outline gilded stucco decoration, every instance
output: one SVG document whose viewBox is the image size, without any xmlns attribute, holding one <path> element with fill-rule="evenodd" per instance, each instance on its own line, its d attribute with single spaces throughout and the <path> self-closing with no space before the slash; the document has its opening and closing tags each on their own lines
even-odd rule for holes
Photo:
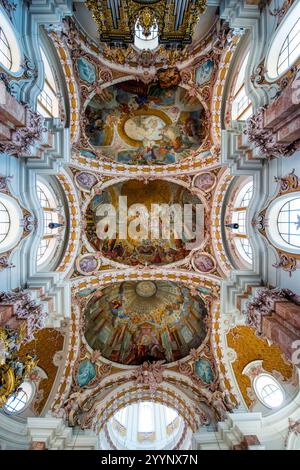
<svg viewBox="0 0 300 470">
<path fill-rule="evenodd" d="M 29 377 L 33 382 L 37 381 L 37 391 L 31 406 L 34 412 L 38 415 L 42 413 L 51 392 L 58 370 L 58 366 L 53 362 L 56 354 L 61 352 L 63 355 L 64 343 L 64 336 L 59 330 L 52 328 L 44 328 L 36 332 L 34 339 L 25 345 L 22 345 L 18 353 L 21 360 L 25 360 L 28 355 L 35 355 L 38 359 L 38 368 L 43 371 L 42 378 L 40 378 L 38 372 L 34 369 Z"/>
<path fill-rule="evenodd" d="M 22 356 L 20 348 L 26 334 L 26 328 L 23 323 L 16 331 L 7 326 L 3 328 L 0 326 L 0 405 L 0 409 L 4 406 L 9 396 L 16 393 L 23 381 L 30 378 L 30 375 L 38 363 L 37 355 L 28 353 Z"/>
<path fill-rule="evenodd" d="M 114 173 L 130 176 L 134 174 L 177 174 L 192 173 L 205 167 L 213 167 L 219 160 L 219 140 L 221 96 L 227 72 L 240 36 L 239 30 L 230 30 L 225 23 L 218 27 L 214 41 L 210 36 L 205 44 L 211 51 L 204 54 L 188 51 L 185 59 L 184 54 L 180 54 L 175 62 L 167 61 L 163 73 L 167 75 L 168 83 L 178 76 L 181 81 L 176 83 L 186 104 L 190 102 L 199 103 L 203 108 L 206 137 L 201 146 L 193 144 L 188 156 L 185 149 L 184 160 L 172 157 L 170 161 L 163 153 L 153 159 L 153 155 L 145 162 L 139 157 L 138 165 L 129 158 L 130 166 L 126 160 L 128 156 L 123 156 L 116 164 L 113 158 L 108 158 L 100 150 L 106 148 L 92 146 L 85 135 L 86 119 L 82 117 L 78 128 L 78 111 L 82 114 L 88 107 L 88 102 L 97 99 L 104 104 L 108 102 L 112 92 L 116 86 L 125 86 L 126 81 L 134 79 L 141 83 L 137 99 L 141 101 L 147 87 L 159 87 L 163 89 L 163 78 L 159 71 L 160 64 L 151 64 L 149 72 L 123 63 L 116 67 L 115 58 L 108 69 L 107 61 L 103 60 L 101 51 L 97 50 L 97 46 L 88 40 L 71 20 L 65 20 L 65 29 L 61 32 L 49 30 L 49 35 L 59 47 L 63 58 L 63 65 L 67 68 L 68 84 L 72 109 L 71 118 L 77 126 L 76 130 L 72 126 L 72 135 L 76 143 L 73 149 L 72 160 L 83 169 L 91 169 L 105 174 Z M 97 118 L 98 132 L 101 141 L 106 142 L 109 138 L 115 140 L 119 132 L 117 130 L 111 138 L 105 134 L 105 128 Z M 185 136 L 190 134 L 187 125 L 191 128 L 192 120 L 187 121 L 181 112 L 181 118 L 174 121 L 175 115 L 171 116 L 172 126 L 176 122 L 186 127 Z M 140 101 L 138 105 L 144 109 L 147 102 Z M 162 125 L 161 116 L 155 116 L 156 121 Z M 189 68 L 183 64 L 189 58 Z M 81 137 L 76 133 L 81 127 Z M 164 122 L 171 129 L 171 122 Z M 182 152 L 183 146 L 175 146 Z M 175 132 L 173 141 L 178 139 Z M 163 162 L 164 168 L 158 168 Z M 165 132 L 165 138 L 170 139 Z M 77 108 L 80 101 L 80 109 Z"/>
<path fill-rule="evenodd" d="M 176 403 L 194 431 L 201 425 L 223 420 L 239 403 L 238 391 L 223 360 L 220 302 L 220 284 L 232 269 L 223 246 L 221 208 L 232 178 L 228 169 L 220 165 L 221 109 L 222 96 L 229 69 L 243 31 L 217 20 L 203 39 L 180 49 L 160 47 L 155 51 L 137 51 L 132 45 L 118 49 L 108 42 L 109 31 L 100 30 L 108 44 L 92 42 L 72 18 L 67 18 L 61 31 L 48 26 L 48 34 L 56 46 L 66 75 L 70 102 L 72 150 L 68 169 L 58 176 L 66 194 L 70 215 L 70 237 L 58 271 L 69 278 L 72 288 L 70 320 L 65 349 L 66 361 L 50 407 L 54 415 L 65 418 L 70 425 L 85 428 L 102 429 L 111 415 L 135 399 L 138 394 L 145 400 L 154 393 L 156 400 L 166 404 Z M 196 248 L 186 251 L 172 240 L 168 245 L 125 242 L 113 239 L 102 243 L 96 233 L 99 227 L 98 208 L 109 200 L 117 208 L 118 195 L 125 195 L 133 203 L 174 202 L 185 203 L 193 201 L 203 205 L 204 240 Z M 149 15 L 132 16 L 133 24 L 138 18 L 145 31 L 160 17 Z M 187 389 L 194 398 L 186 405 L 181 396 Z M 146 7 L 155 9 L 163 2 L 159 0 Z M 203 304 L 201 321 L 196 309 Z M 161 303 L 160 290 L 168 292 Z M 140 10 L 139 2 L 130 1 Z M 137 303 L 137 298 L 151 301 Z M 124 40 L 129 37 L 123 28 Z M 187 35 L 193 31 L 187 27 Z"/>
<path fill-rule="evenodd" d="M 261 359 L 264 370 L 265 370 L 272 374 L 277 372 L 280 373 L 284 381 L 289 381 L 293 380 L 293 375 L 294 369 L 293 365 L 285 360 L 281 350 L 275 344 L 269 345 L 267 341 L 258 337 L 252 327 L 242 325 L 244 326 L 238 326 L 230 330 L 227 335 L 227 343 L 228 347 L 233 349 L 236 353 L 236 359 L 231 365 L 237 382 L 245 402 L 248 407 L 251 407 L 254 400 L 253 396 L 250 398 L 248 394 L 248 390 L 251 385 L 250 378 L 243 373 L 245 366 L 255 360 Z"/>
<path fill-rule="evenodd" d="M 176 273 L 172 270 L 150 270 L 146 268 L 138 274 L 130 270 L 126 273 L 121 271 L 116 275 L 112 275 L 105 271 L 96 277 L 73 279 L 73 307 L 70 325 L 70 342 L 73 346 L 69 353 L 64 378 L 61 382 L 57 396 L 53 404 L 52 409 L 55 414 L 63 413 L 68 418 L 69 422 L 76 422 L 83 427 L 95 426 L 96 411 L 99 405 L 96 396 L 100 396 L 111 381 L 117 384 L 125 384 L 134 379 L 140 388 L 150 384 L 141 379 L 144 374 L 137 369 L 132 376 L 132 369 L 128 370 L 126 365 L 109 361 L 102 356 L 102 344 L 95 344 L 95 349 L 90 348 L 85 338 L 88 324 L 84 314 L 92 299 L 101 299 L 106 285 L 111 286 L 114 281 L 121 287 L 124 283 L 130 287 L 135 286 L 135 295 L 153 295 L 151 287 L 159 285 L 165 286 L 169 283 L 182 283 L 188 285 L 187 292 L 192 286 L 191 295 L 201 295 L 209 313 L 218 297 L 218 281 L 213 275 L 211 280 L 199 274 L 187 274 L 183 271 Z M 220 389 L 218 374 L 213 353 L 209 341 L 210 334 L 206 333 L 205 342 L 196 348 L 190 347 L 190 352 L 184 360 L 186 368 L 176 362 L 167 363 L 163 360 L 153 361 L 158 364 L 162 363 L 161 378 L 158 383 L 158 392 L 161 383 L 183 383 L 189 381 L 196 384 L 202 384 L 202 388 L 198 392 L 206 404 L 210 404 L 215 411 L 214 419 L 223 419 L 227 410 L 233 406 L 227 391 Z M 119 308 L 112 304 L 114 322 L 125 322 L 126 317 Z M 144 367 L 149 357 L 146 342 L 140 350 L 142 365 L 137 367 Z M 177 369 L 183 379 L 174 378 L 173 373 Z M 192 337 L 185 331 L 184 336 L 187 341 L 191 341 Z M 152 349 L 159 351 L 159 343 Z M 210 330 L 211 320 L 207 320 L 207 325 Z M 155 306 L 159 301 L 159 295 L 155 300 Z M 88 398 L 89 394 L 94 397 L 92 401 Z M 73 380 L 69 380 L 71 369 Z M 149 326 L 143 334 L 148 334 Z M 124 406 L 124 402 L 120 401 L 120 407 Z M 101 320 L 97 312 L 97 319 Z M 156 328 L 154 322 L 152 329 Z M 107 356 L 107 351 L 103 353 Z M 61 408 L 64 402 L 65 406 Z"/>
</svg>

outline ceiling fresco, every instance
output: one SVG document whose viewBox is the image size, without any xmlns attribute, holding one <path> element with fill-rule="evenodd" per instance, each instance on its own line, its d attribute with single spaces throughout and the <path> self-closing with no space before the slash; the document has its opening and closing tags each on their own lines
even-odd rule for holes
<svg viewBox="0 0 300 470">
<path fill-rule="evenodd" d="M 202 206 L 201 200 L 186 188 L 177 184 L 161 180 L 151 181 L 146 184 L 137 180 L 130 180 L 110 186 L 94 196 L 87 210 L 86 230 L 87 238 L 91 245 L 105 257 L 118 262 L 130 265 L 159 265 L 171 263 L 181 260 L 189 254 L 184 238 L 175 238 L 175 232 L 171 230 L 171 238 L 162 238 L 163 223 L 161 219 L 159 223 L 160 235 L 156 238 L 151 237 L 151 231 L 148 217 L 154 204 L 178 205 L 183 210 L 184 204 L 191 204 L 193 212 L 197 205 Z M 137 236 L 130 237 L 130 224 L 135 223 L 136 215 L 129 216 L 127 220 L 127 232 L 129 236 L 124 239 L 120 237 L 121 224 L 120 209 L 120 196 L 127 198 L 127 205 L 129 209 L 137 202 L 147 208 L 147 213 L 142 208 L 138 218 L 140 222 L 137 227 Z M 117 213 L 116 236 L 105 236 L 105 232 L 110 233 L 110 229 L 114 221 L 109 218 L 104 210 L 105 204 L 112 204 Z M 204 227 L 204 212 L 200 224 Z M 193 224 L 196 219 L 194 212 L 193 214 Z M 148 231 L 144 230 L 147 225 Z"/>
<path fill-rule="evenodd" d="M 235 185 L 244 183 L 243 174 L 251 175 L 259 190 L 274 177 L 257 178 L 266 162 L 259 159 L 244 126 L 233 122 L 232 107 L 236 76 L 249 39 L 244 29 L 232 25 L 243 23 L 238 16 L 224 19 L 221 3 L 202 0 L 165 1 L 161 0 L 89 0 L 73 4 L 74 15 L 62 14 L 64 20 L 46 25 L 41 46 L 48 40 L 52 68 L 57 87 L 58 115 L 46 121 L 45 138 L 34 154 L 23 155 L 24 167 L 13 176 L 0 176 L 0 194 L 7 182 L 12 188 L 30 186 L 24 196 L 34 205 L 27 214 L 35 228 L 47 223 L 38 212 L 57 211 L 62 203 L 67 209 L 68 229 L 56 240 L 62 257 L 56 262 L 50 257 L 40 270 L 35 267 L 39 230 L 33 236 L 32 251 L 26 235 L 21 260 L 28 255 L 28 279 L 22 274 L 23 287 L 44 308 L 49 320 L 33 340 L 23 345 L 18 354 L 23 361 L 33 350 L 38 359 L 39 374 L 29 375 L 38 393 L 31 405 L 32 413 L 60 418 L 68 427 L 93 430 L 97 436 L 114 413 L 134 401 L 154 400 L 174 407 L 198 436 L 207 424 L 214 431 L 221 420 L 227 426 L 229 413 L 236 409 L 240 414 L 252 409 L 260 413 L 247 366 L 256 360 L 292 390 L 296 383 L 293 365 L 285 360 L 281 350 L 260 336 L 246 323 L 245 308 L 264 285 L 260 270 L 266 267 L 253 231 L 266 235 L 265 220 L 267 205 L 258 213 L 259 197 L 255 186 L 248 201 L 250 209 L 235 206 Z M 236 228 L 230 218 L 235 210 L 244 217 L 245 232 L 239 232 L 241 244 L 247 239 L 253 252 L 253 265 L 243 269 L 237 265 L 228 241 Z M 44 182 L 57 181 L 64 197 L 42 211 L 30 184 L 40 175 Z M 135 28 L 143 21 L 143 32 L 158 24 L 159 28 L 158 45 L 151 50 L 139 48 L 134 42 Z M 294 172 L 274 182 L 290 187 L 273 194 L 273 199 L 299 189 L 298 178 Z M 153 212 L 157 206 L 164 207 L 157 217 L 157 233 L 153 234 Z M 33 89 L 24 87 L 24 96 L 35 96 L 38 84 L 34 78 Z M 257 70 L 252 70 L 251 89 L 258 85 Z M 175 206 L 180 213 L 181 232 L 176 224 Z M 192 221 L 185 219 L 187 206 L 191 207 Z M 40 74 L 38 57 L 32 62 Z M 31 300 L 25 309 L 33 308 Z M 86 16 L 79 21 L 82 10 Z"/>
<path fill-rule="evenodd" d="M 201 147 L 206 135 L 206 120 L 204 110 L 198 99 L 189 95 L 185 89 L 176 85 L 170 87 L 170 81 L 165 83 L 161 80 L 148 85 L 133 81 L 122 82 L 106 89 L 100 95 L 96 94 L 88 103 L 85 110 L 85 134 L 92 147 L 99 151 L 108 159 L 112 159 L 118 162 L 134 165 L 156 164 L 161 165 L 175 163 L 186 158 Z M 82 77 L 92 80 L 93 73 L 83 72 L 83 64 L 79 62 L 79 68 Z"/>
<path fill-rule="evenodd" d="M 204 303 L 199 295 L 192 295 L 187 287 L 168 281 L 141 281 L 139 282 L 126 282 L 114 285 L 97 292 L 88 304 L 85 313 L 85 336 L 88 343 L 93 350 L 99 350 L 104 357 L 113 361 L 129 365 L 136 365 L 148 361 L 164 360 L 171 363 L 188 355 L 191 348 L 199 347 L 207 335 L 207 311 Z"/>
</svg>

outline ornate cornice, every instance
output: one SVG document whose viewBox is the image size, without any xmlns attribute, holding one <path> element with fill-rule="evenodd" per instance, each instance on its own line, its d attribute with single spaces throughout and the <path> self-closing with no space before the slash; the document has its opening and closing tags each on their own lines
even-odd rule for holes
<svg viewBox="0 0 300 470">
<path fill-rule="evenodd" d="M 265 113 L 268 106 L 265 106 L 258 109 L 256 113 L 247 120 L 247 129 L 244 131 L 248 138 L 249 142 L 253 143 L 258 150 L 261 157 L 270 159 L 274 158 L 287 157 L 291 156 L 295 152 L 299 145 L 299 142 L 283 143 L 278 142 L 277 132 L 274 132 L 270 129 L 265 127 Z"/>
</svg>

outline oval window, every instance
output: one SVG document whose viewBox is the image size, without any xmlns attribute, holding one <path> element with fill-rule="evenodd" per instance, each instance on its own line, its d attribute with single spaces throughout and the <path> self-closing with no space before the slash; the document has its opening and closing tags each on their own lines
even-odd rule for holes
<svg viewBox="0 0 300 470">
<path fill-rule="evenodd" d="M 16 392 L 16 393 L 10 396 L 4 406 L 5 411 L 10 414 L 15 413 L 19 413 L 25 410 L 29 403 L 33 395 L 33 386 L 28 382 L 23 382 Z"/>
<path fill-rule="evenodd" d="M 279 212 L 277 221 L 278 227 L 278 231 L 281 237 L 284 241 L 290 245 L 295 247 L 300 248 L 300 197 L 298 197 L 293 199 L 289 200 L 282 206 Z"/>
<path fill-rule="evenodd" d="M 282 388 L 278 382 L 271 375 L 265 374 L 260 374 L 254 381 L 254 389 L 256 394 L 258 398 L 263 404 L 269 408 L 277 408 L 281 406 L 284 400 L 284 393 Z"/>
</svg>

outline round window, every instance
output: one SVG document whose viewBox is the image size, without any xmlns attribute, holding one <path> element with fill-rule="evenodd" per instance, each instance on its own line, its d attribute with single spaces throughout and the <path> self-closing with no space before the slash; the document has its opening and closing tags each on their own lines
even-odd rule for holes
<svg viewBox="0 0 300 470">
<path fill-rule="evenodd" d="M 9 414 L 22 412 L 28 405 L 33 395 L 33 386 L 28 382 L 23 382 L 16 392 L 14 394 L 10 395 L 6 403 L 3 408 Z"/>
<path fill-rule="evenodd" d="M 278 382 L 271 375 L 265 374 L 261 374 L 255 379 L 254 384 L 254 389 L 257 396 L 262 403 L 269 408 L 277 408 L 281 406 L 284 400 L 284 393 L 282 388 Z"/>
</svg>

